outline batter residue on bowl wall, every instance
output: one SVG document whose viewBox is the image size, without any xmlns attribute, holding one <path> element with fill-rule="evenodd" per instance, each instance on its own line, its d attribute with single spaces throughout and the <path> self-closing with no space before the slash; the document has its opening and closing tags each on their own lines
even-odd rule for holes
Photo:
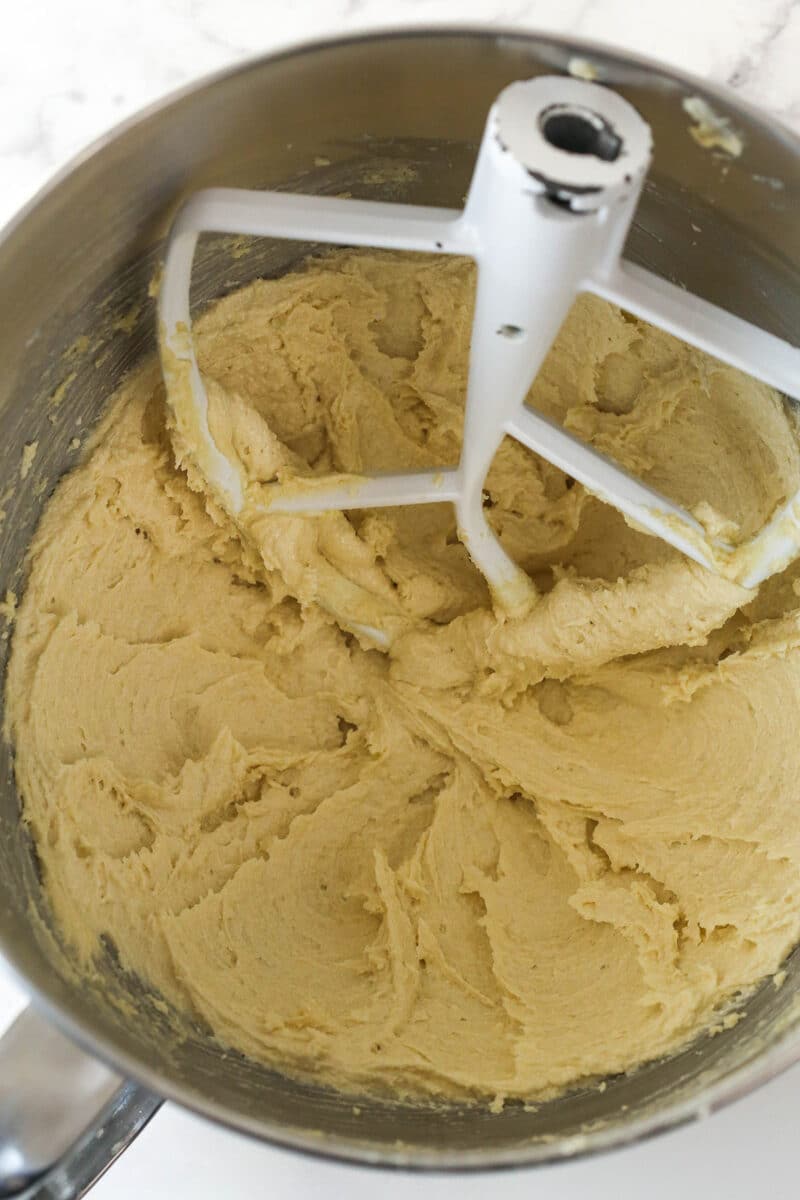
<svg viewBox="0 0 800 1200">
<path fill-rule="evenodd" d="M 343 537 L 317 518 L 264 516 L 257 531 L 262 560 L 174 463 L 158 366 L 147 363 L 120 390 L 86 461 L 60 484 L 37 531 L 8 674 L 8 732 L 15 742 L 18 783 L 57 921 L 88 970 L 103 935 L 114 942 L 122 962 L 245 1054 L 355 1090 L 383 1086 L 438 1094 L 531 1096 L 589 1075 L 618 1072 L 674 1048 L 715 1019 L 729 997 L 775 971 L 800 934 L 800 605 L 792 571 L 753 593 L 714 577 L 646 535 L 515 443 L 504 444 L 487 482 L 487 506 L 506 547 L 535 579 L 542 596 L 525 619 L 499 622 L 456 534 L 449 505 L 355 514 Z M 275 444 L 269 430 L 317 472 L 444 466 L 458 457 L 473 279 L 466 261 L 341 252 L 277 281 L 260 281 L 222 301 L 198 323 L 199 349 L 219 437 L 229 438 L 255 480 L 272 477 Z M 577 303 L 531 394 L 536 405 L 689 507 L 704 501 L 749 534 L 800 484 L 800 453 L 793 423 L 776 394 L 589 297 Z M 387 654 L 366 647 L 317 606 L 298 603 L 296 582 L 321 566 L 394 596 L 408 624 Z"/>
</svg>

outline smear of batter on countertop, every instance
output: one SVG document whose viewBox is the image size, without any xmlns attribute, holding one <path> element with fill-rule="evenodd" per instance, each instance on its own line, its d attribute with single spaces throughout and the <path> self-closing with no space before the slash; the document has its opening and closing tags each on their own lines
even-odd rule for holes
<svg viewBox="0 0 800 1200">
<path fill-rule="evenodd" d="M 17 779 L 57 922 L 87 971 L 108 939 L 123 963 L 246 1055 L 353 1090 L 389 1087 L 413 1094 L 535 1097 L 584 1077 L 625 1071 L 718 1024 L 729 998 L 774 972 L 800 935 L 800 575 L 795 567 L 751 593 L 701 570 L 514 442 L 504 443 L 486 483 L 486 507 L 506 548 L 534 578 L 541 596 L 525 619 L 499 621 L 456 533 L 449 505 L 366 512 L 343 518 L 263 516 L 247 544 L 174 460 L 158 366 L 148 362 L 117 393 L 86 461 L 61 482 L 35 535 L 7 684 L 7 730 L 15 742 Z M 275 474 L 276 438 L 314 472 L 433 468 L 458 459 L 473 289 L 471 264 L 441 257 L 339 252 L 279 280 L 257 282 L 219 302 L 197 325 L 200 361 L 212 399 L 216 436 L 230 439 L 255 481 Z M 800 454 L 794 421 L 776 394 L 593 297 L 577 302 L 532 391 L 532 403 L 690 508 L 705 500 L 748 535 L 800 484 Z M 295 581 L 322 567 L 394 595 L 409 625 L 387 654 L 363 647 L 317 606 L 298 603 Z"/>
</svg>

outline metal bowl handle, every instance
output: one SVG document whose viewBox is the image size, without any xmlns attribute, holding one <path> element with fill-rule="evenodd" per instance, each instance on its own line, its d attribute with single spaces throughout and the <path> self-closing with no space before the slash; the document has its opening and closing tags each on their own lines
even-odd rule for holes
<svg viewBox="0 0 800 1200">
<path fill-rule="evenodd" d="M 0 1200 L 75 1200 L 84 1195 L 148 1123 L 163 1101 L 139 1085 L 124 1079 L 68 1039 L 31 1008 L 26 1008 L 0 1040 Z"/>
</svg>

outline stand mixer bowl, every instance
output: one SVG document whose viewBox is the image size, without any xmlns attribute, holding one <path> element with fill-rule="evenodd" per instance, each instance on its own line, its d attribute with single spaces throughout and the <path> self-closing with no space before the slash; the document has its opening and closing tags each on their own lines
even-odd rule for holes
<svg viewBox="0 0 800 1200">
<path fill-rule="evenodd" d="M 625 257 L 795 344 L 800 323 L 800 140 L 731 96 L 642 60 L 564 39 L 465 29 L 383 34 L 316 44 L 251 62 L 193 86 L 125 124 L 63 172 L 0 236 L 0 275 L 4 283 L 0 329 L 0 508 L 0 594 L 24 589 L 24 554 L 52 486 L 75 461 L 74 439 L 90 430 L 125 372 L 156 347 L 154 303 L 147 298 L 172 217 L 187 195 L 208 186 L 280 189 L 451 207 L 463 203 L 487 109 L 510 81 L 573 70 L 610 84 L 636 107 L 654 131 L 654 165 L 627 243 Z M 115 966 L 113 952 L 97 981 L 80 980 L 50 926 L 32 843 L 21 818 L 10 747 L 2 744 L 0 767 L 0 950 L 48 1015 L 89 1050 L 150 1090 L 241 1131 L 297 1149 L 372 1164 L 437 1169 L 528 1165 L 610 1148 L 692 1120 L 749 1091 L 800 1058 L 800 950 L 786 962 L 783 987 L 768 979 L 745 1003 L 739 1023 L 628 1075 L 584 1084 L 536 1106 L 418 1105 L 343 1095 L 250 1062 L 192 1029 L 179 1041 L 142 986 Z M 192 301 L 198 306 L 260 275 L 281 274 L 314 246 L 261 240 L 244 252 L 228 238 L 203 238 L 196 261 Z M 20 477 L 24 449 L 37 443 L 32 469 Z M 725 150 L 726 130 L 742 141 L 738 157 Z M 697 123 L 715 121 L 716 139 Z"/>
</svg>

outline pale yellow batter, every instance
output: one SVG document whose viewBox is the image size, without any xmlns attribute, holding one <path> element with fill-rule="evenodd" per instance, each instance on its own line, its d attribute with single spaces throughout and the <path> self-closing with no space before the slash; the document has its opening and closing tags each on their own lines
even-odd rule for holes
<svg viewBox="0 0 800 1200">
<path fill-rule="evenodd" d="M 18 615 L 8 682 L 9 731 L 15 742 L 18 780 L 58 923 L 87 967 L 105 936 L 124 964 L 245 1054 L 355 1090 L 389 1085 L 408 1091 L 528 1097 L 588 1075 L 617 1072 L 676 1047 L 711 1021 L 732 996 L 775 970 L 800 934 L 800 602 L 791 570 L 754 594 L 714 577 L 641 532 L 515 443 L 504 444 L 487 484 L 487 506 L 506 547 L 535 579 L 542 596 L 526 618 L 499 623 L 455 531 L 449 506 L 322 518 L 263 517 L 247 544 L 174 464 L 158 367 L 147 364 L 119 392 L 88 461 L 60 484 L 33 543 L 30 579 Z M 220 438 L 230 438 L 254 479 L 271 479 L 283 448 L 321 472 L 451 464 L 458 456 L 472 295 L 471 267 L 459 260 L 340 253 L 278 281 L 260 282 L 222 301 L 198 326 L 200 353 Z M 800 454 L 793 421 L 775 395 L 593 298 L 577 304 L 531 395 L 534 403 L 677 499 L 753 531 L 800 482 Z M 403 630 L 388 654 L 368 649 L 307 598 L 317 581 L 355 579 L 396 606 Z"/>
</svg>

